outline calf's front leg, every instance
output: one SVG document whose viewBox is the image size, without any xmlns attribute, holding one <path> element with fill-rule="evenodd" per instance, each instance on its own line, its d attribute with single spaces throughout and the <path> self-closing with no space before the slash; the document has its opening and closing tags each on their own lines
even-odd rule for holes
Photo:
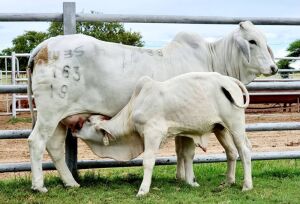
<svg viewBox="0 0 300 204">
<path fill-rule="evenodd" d="M 149 191 L 151 183 L 152 178 L 152 174 L 155 163 L 156 152 L 160 149 L 159 148 L 160 144 L 163 137 L 163 133 L 161 131 L 157 130 L 150 130 L 152 129 L 144 131 L 144 142 L 145 148 L 143 160 L 143 165 L 144 171 L 143 180 L 139 189 L 137 196 L 142 196 L 146 195 Z"/>
</svg>

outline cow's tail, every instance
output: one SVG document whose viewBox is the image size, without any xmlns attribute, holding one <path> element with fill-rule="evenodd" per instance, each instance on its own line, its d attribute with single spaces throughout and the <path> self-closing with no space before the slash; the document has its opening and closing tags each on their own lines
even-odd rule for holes
<svg viewBox="0 0 300 204">
<path fill-rule="evenodd" d="M 35 126 L 36 120 L 33 107 L 33 103 L 32 94 L 33 94 L 32 89 L 32 79 L 31 74 L 32 76 L 32 71 L 30 67 L 28 67 L 26 71 L 27 71 L 28 81 L 27 89 L 28 99 L 29 108 L 31 113 L 32 123 L 32 129 Z"/>
<path fill-rule="evenodd" d="M 249 95 L 248 91 L 243 83 L 236 79 L 231 77 L 231 78 L 239 87 L 242 91 L 243 94 L 245 94 L 245 98 L 246 100 L 244 104 L 237 104 L 236 102 L 230 93 L 225 87 L 221 86 L 222 91 L 228 100 L 236 106 L 240 108 L 246 109 L 249 105 L 250 98 Z"/>
</svg>

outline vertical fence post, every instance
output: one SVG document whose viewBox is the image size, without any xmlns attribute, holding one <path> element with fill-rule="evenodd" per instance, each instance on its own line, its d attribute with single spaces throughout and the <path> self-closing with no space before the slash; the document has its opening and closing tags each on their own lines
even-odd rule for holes
<svg viewBox="0 0 300 204">
<path fill-rule="evenodd" d="M 71 172 L 76 179 L 78 177 L 77 168 L 77 140 L 76 138 L 72 136 L 70 129 L 68 129 L 67 134 L 65 150 L 65 155 L 67 164 Z M 63 2 L 63 21 L 64 35 L 73 34 L 77 33 L 76 32 L 76 9 L 75 2 Z"/>
<path fill-rule="evenodd" d="M 16 57 L 15 52 L 12 52 L 11 57 L 11 69 L 12 67 L 11 76 L 12 84 L 15 85 L 16 79 L 15 81 L 16 73 Z M 16 118 L 16 95 L 14 92 L 12 95 L 12 117 L 15 118 Z"/>
</svg>

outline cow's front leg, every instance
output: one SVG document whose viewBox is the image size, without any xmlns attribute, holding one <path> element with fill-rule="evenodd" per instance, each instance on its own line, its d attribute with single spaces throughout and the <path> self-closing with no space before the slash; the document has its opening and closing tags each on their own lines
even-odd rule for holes
<svg viewBox="0 0 300 204">
<path fill-rule="evenodd" d="M 47 143 L 46 148 L 48 152 L 51 157 L 54 164 L 61 177 L 62 180 L 66 187 L 78 187 L 80 186 L 75 180 L 66 164 L 65 157 L 65 150 L 64 152 L 65 147 L 66 131 L 66 127 L 60 123 L 59 123 L 52 137 L 50 138 L 49 139 Z"/>
<path fill-rule="evenodd" d="M 30 154 L 31 163 L 32 179 L 32 189 L 36 191 L 43 192 L 47 192 L 47 190 L 44 186 L 43 174 L 42 169 L 42 162 L 43 154 L 45 150 L 47 141 L 52 134 L 54 133 L 56 126 L 46 126 L 40 123 L 39 118 L 33 130 L 28 139 Z"/>
<path fill-rule="evenodd" d="M 160 144 L 162 139 L 164 136 L 161 131 L 149 130 L 145 131 L 144 130 L 144 135 L 145 149 L 144 153 L 143 162 L 144 171 L 143 180 L 138 192 L 137 196 L 142 196 L 146 195 L 149 191 L 151 183 L 152 178 L 152 174 L 155 163 L 155 157 L 156 153 L 159 149 Z"/>
</svg>

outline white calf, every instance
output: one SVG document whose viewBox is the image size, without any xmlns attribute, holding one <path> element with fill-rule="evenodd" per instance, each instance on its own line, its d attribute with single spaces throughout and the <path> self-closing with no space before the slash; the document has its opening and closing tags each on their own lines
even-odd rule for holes
<svg viewBox="0 0 300 204">
<path fill-rule="evenodd" d="M 194 176 L 192 165 L 194 153 L 194 143 L 202 148 L 206 148 L 208 133 L 214 133 L 222 145 L 225 149 L 228 160 L 227 182 L 230 184 L 235 182 L 235 165 L 237 157 L 236 147 L 241 158 L 244 169 L 244 179 L 243 190 L 248 190 L 252 189 L 250 145 L 245 133 L 245 120 L 244 109 L 249 105 L 249 95 L 244 85 L 236 79 L 215 73 L 188 73 L 163 82 L 154 81 L 148 77 L 144 77 L 139 80 L 134 93 L 129 102 L 117 115 L 110 120 L 103 120 L 97 116 L 91 116 L 89 121 L 85 122 L 81 130 L 75 134 L 85 140 L 94 140 L 99 142 L 107 147 L 114 147 L 114 145 L 120 143 L 121 138 L 139 137 L 143 139 L 144 144 L 144 158 L 143 162 L 144 170 L 144 177 L 137 196 L 143 195 L 149 192 L 151 182 L 152 172 L 155 162 L 155 153 L 159 150 L 159 146 L 166 137 L 191 138 L 193 143 L 187 142 L 178 143 L 188 150 L 182 155 L 184 163 L 184 180 L 192 186 L 198 186 Z M 243 91 L 246 96 L 246 103 L 243 105 Z M 131 148 L 140 148 L 139 144 Z M 120 150 L 119 154 L 123 154 Z"/>
</svg>

